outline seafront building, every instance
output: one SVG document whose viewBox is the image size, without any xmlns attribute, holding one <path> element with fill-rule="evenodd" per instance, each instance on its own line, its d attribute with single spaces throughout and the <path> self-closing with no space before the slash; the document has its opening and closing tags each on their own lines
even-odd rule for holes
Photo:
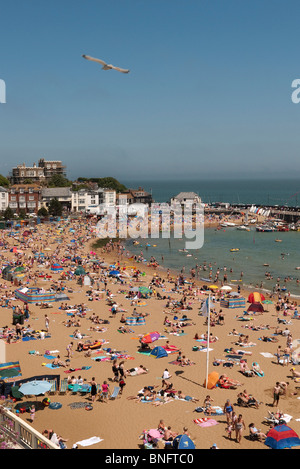
<svg viewBox="0 0 300 469">
<path fill-rule="evenodd" d="M 13 168 L 9 178 L 12 185 L 30 183 L 28 182 L 42 185 L 46 185 L 52 177 L 54 175 L 58 175 L 65 176 L 65 171 L 66 167 L 62 163 L 61 161 L 48 161 L 42 158 L 38 162 L 38 166 L 34 162 L 32 166 L 28 166 L 24 163 L 17 166 Z"/>
</svg>

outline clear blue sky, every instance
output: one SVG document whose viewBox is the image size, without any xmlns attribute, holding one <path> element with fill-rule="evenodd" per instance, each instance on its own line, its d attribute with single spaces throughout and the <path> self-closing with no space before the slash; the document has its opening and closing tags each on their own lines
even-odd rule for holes
<svg viewBox="0 0 300 469">
<path fill-rule="evenodd" d="M 0 53 L 0 79 L 6 80 L 7 104 L 0 104 L 0 173 L 7 175 L 13 165 L 24 162 L 30 165 L 42 157 L 62 160 L 67 166 L 69 178 L 74 179 L 79 176 L 114 176 L 122 181 L 130 179 L 203 178 L 246 176 L 297 176 L 300 169 L 300 106 L 291 102 L 292 81 L 300 77 L 299 38 L 300 0 L 59 0 L 3 0 L 1 4 Z M 82 54 L 91 55 L 131 70 L 127 75 L 114 71 L 102 71 L 100 65 L 83 60 Z"/>
</svg>

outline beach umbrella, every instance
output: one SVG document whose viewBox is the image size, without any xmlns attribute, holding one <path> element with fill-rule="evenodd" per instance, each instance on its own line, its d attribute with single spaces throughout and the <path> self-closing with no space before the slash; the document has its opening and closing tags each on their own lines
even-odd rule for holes
<svg viewBox="0 0 300 469">
<path fill-rule="evenodd" d="M 265 445 L 270 447 L 273 449 L 278 449 L 291 448 L 295 446 L 300 446 L 300 440 L 297 434 L 294 430 L 287 426 L 283 424 L 284 425 L 278 425 L 273 428 L 267 433 L 267 437 L 265 441 Z"/>
<path fill-rule="evenodd" d="M 254 293 L 250 293 L 248 297 L 248 301 L 251 303 L 259 303 L 265 300 L 265 296 L 258 292 L 252 292 Z"/>
<path fill-rule="evenodd" d="M 148 435 L 152 438 L 157 439 L 161 439 L 162 436 L 160 432 L 156 429 L 151 429 L 148 431 Z"/>
<path fill-rule="evenodd" d="M 18 391 L 24 395 L 33 395 L 37 396 L 43 394 L 47 392 L 51 389 L 52 385 L 51 383 L 45 380 L 33 380 L 35 381 L 28 382 L 21 385 Z"/>
<path fill-rule="evenodd" d="M 112 276 L 116 276 L 120 275 L 120 271 L 116 270 L 113 270 L 109 272 L 109 275 Z"/>
<path fill-rule="evenodd" d="M 80 275 L 84 275 L 86 273 L 83 267 L 79 266 L 81 267 L 78 267 L 75 271 L 75 275 L 80 276 Z"/>
<path fill-rule="evenodd" d="M 224 285 L 220 290 L 225 291 L 231 291 L 232 289 L 232 287 Z"/>
<path fill-rule="evenodd" d="M 149 333 L 142 337 L 141 342 L 146 344 L 148 343 L 152 343 L 159 339 L 160 335 L 160 333 L 156 331 L 154 332 Z"/>
<path fill-rule="evenodd" d="M 219 288 L 217 285 L 211 285 L 210 284 L 209 289 L 215 290 Z"/>
<path fill-rule="evenodd" d="M 206 385 L 206 381 L 205 379 L 204 386 L 208 389 L 213 389 L 216 385 L 219 379 L 219 374 L 217 372 L 213 372 L 208 375 L 207 386 Z"/>
<path fill-rule="evenodd" d="M 147 287 L 142 286 L 140 287 L 139 288 L 139 292 L 142 293 L 146 293 L 146 294 L 151 292 L 151 290 Z"/>
</svg>

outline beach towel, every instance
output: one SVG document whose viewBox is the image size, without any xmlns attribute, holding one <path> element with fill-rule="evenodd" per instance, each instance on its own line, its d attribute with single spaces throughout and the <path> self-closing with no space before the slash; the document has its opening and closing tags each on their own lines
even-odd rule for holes
<svg viewBox="0 0 300 469">
<path fill-rule="evenodd" d="M 59 365 L 47 364 L 45 364 L 43 365 L 50 369 L 56 369 L 60 367 Z"/>
<path fill-rule="evenodd" d="M 98 437 L 91 437 L 91 438 L 77 442 L 76 445 L 79 445 L 85 447 L 93 445 L 105 440 Z"/>
<path fill-rule="evenodd" d="M 218 424 L 219 423 L 215 420 L 210 418 L 202 418 L 198 419 L 195 419 L 193 420 L 198 426 L 203 427 L 210 427 Z"/>
<path fill-rule="evenodd" d="M 10 362 L 2 364 L 0 364 L 0 377 L 1 379 L 5 379 L 7 381 L 13 380 L 17 377 L 18 377 L 22 376 L 21 371 L 20 365 L 19 361 L 15 362 Z"/>
<path fill-rule="evenodd" d="M 266 358 L 274 358 L 274 355 L 268 352 L 260 352 L 260 354 Z"/>
</svg>

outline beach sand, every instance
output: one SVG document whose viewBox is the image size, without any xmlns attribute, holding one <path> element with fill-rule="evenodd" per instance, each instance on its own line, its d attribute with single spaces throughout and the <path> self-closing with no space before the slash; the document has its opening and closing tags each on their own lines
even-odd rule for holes
<svg viewBox="0 0 300 469">
<path fill-rule="evenodd" d="M 87 448 L 96 449 L 138 449 L 142 443 L 138 436 L 146 429 L 156 428 L 161 419 L 175 431 L 181 434 L 185 426 L 198 449 L 208 449 L 215 442 L 220 449 L 267 449 L 263 443 L 250 441 L 248 426 L 252 422 L 266 434 L 269 428 L 264 422 L 273 401 L 273 388 L 277 380 L 289 382 L 287 396 L 280 396 L 279 407 L 282 412 L 293 417 L 289 425 L 300 434 L 300 409 L 296 385 L 290 377 L 290 366 L 277 365 L 276 358 L 265 358 L 261 353 L 275 354 L 278 346 L 286 347 L 286 337 L 279 335 L 277 344 L 258 340 L 262 335 L 271 336 L 275 330 L 253 331 L 244 327 L 250 322 L 236 320 L 236 316 L 241 316 L 245 308 L 233 309 L 223 309 L 225 324 L 212 327 L 210 332 L 219 339 L 210 345 L 209 371 L 228 375 L 244 384 L 235 390 L 217 388 L 208 390 L 203 386 L 206 375 L 207 353 L 191 349 L 200 343 L 194 340 L 195 333 L 202 334 L 207 331 L 204 317 L 198 315 L 200 301 L 208 296 L 202 292 L 191 304 L 192 310 L 181 312 L 178 316 L 185 314 L 196 324 L 184 327 L 185 335 L 181 336 L 172 335 L 165 331 L 163 324 L 166 301 L 153 298 L 143 300 L 147 304 L 136 308 L 139 312 L 148 313 L 145 326 L 129 326 L 135 332 L 123 334 L 117 331 L 121 324 L 119 311 L 113 318 L 104 296 L 100 301 L 89 301 L 86 293 L 91 287 L 78 285 L 76 279 L 66 282 L 67 288 L 74 289 L 67 304 L 72 305 L 84 303 L 88 309 L 86 317 L 81 319 L 80 332 L 96 339 L 104 339 L 109 342 L 105 346 L 131 355 L 134 360 L 125 360 L 125 370 L 142 364 L 149 370 L 148 374 L 127 378 L 122 396 L 107 402 L 94 401 L 92 410 L 88 411 L 83 408 L 71 409 L 69 403 L 80 402 L 91 403 L 89 396 L 73 395 L 70 391 L 65 395 L 48 396 L 52 402 L 61 402 L 62 408 L 58 410 L 45 409 L 37 412 L 33 427 L 40 432 L 50 428 L 67 440 L 68 450 L 76 442 L 96 436 L 104 440 Z M 22 379 L 45 374 L 60 374 L 61 379 L 69 376 L 62 367 L 52 370 L 42 365 L 47 361 L 43 356 L 46 350 L 58 350 L 62 360 L 66 359 L 66 347 L 73 340 L 75 350 L 77 341 L 70 337 L 76 328 L 67 328 L 63 323 L 68 317 L 65 311 L 59 309 L 60 303 L 53 303 L 52 308 L 44 309 L 30 304 L 30 318 L 25 324 L 36 330 L 45 329 L 45 313 L 50 318 L 50 339 L 13 343 L 6 346 L 6 362 L 20 360 Z M 201 428 L 192 421 L 197 418 L 203 418 L 205 414 L 194 412 L 195 408 L 202 405 L 205 397 L 208 393 L 213 400 L 213 405 L 223 407 L 226 400 L 230 399 L 236 413 L 242 415 L 246 425 L 241 443 L 236 443 L 234 431 L 230 441 L 226 432 L 226 415 L 212 416 L 219 423 L 213 427 Z M 226 347 L 242 348 L 235 345 L 237 338 L 229 333 L 235 328 L 238 332 L 249 336 L 249 341 L 254 342 L 255 346 L 243 349 L 247 352 L 252 352 L 252 356 L 246 356 L 249 366 L 257 361 L 266 376 L 249 378 L 242 375 L 238 364 L 231 367 L 213 366 L 214 359 L 224 359 Z M 150 403 L 139 403 L 126 397 L 135 396 L 145 385 L 160 386 L 162 373 L 167 368 L 172 375 L 171 381 L 175 389 L 200 400 L 196 403 L 176 400 L 155 407 Z M 159 359 L 137 353 L 139 337 L 151 331 L 158 331 L 164 336 L 153 345 L 165 345 L 167 339 L 196 365 L 181 367 L 169 363 L 177 357 L 173 354 Z M 75 351 L 69 365 L 74 369 L 91 366 L 89 370 L 73 371 L 71 375 L 80 376 L 88 381 L 95 377 L 96 382 L 100 384 L 107 380 L 112 390 L 115 385 L 112 381 L 112 362 L 97 362 Z M 42 251 L 47 246 L 52 254 L 57 246 L 55 239 L 58 235 L 55 228 L 40 224 L 38 242 Z M 133 307 L 123 293 L 118 293 L 119 289 L 128 290 L 129 280 L 122 287 L 113 280 L 109 280 L 107 287 L 111 290 L 117 303 L 122 305 L 126 311 L 125 316 L 132 316 Z M 133 265 L 146 273 L 141 284 L 147 286 L 155 271 L 166 279 L 166 271 L 159 268 L 154 269 L 135 262 L 123 255 L 121 265 Z M 262 403 L 258 409 L 237 407 L 237 394 L 245 389 Z M 266 305 L 267 312 L 255 316 L 254 324 L 277 326 L 277 315 L 274 305 Z M 110 321 L 105 332 L 90 331 L 91 321 L 87 319 L 93 313 Z M 66 228 L 62 234 L 63 242 L 60 246 L 70 245 L 72 239 L 87 235 L 82 224 L 74 235 Z M 7 308 L 1 308 L 1 327 L 7 325 L 12 327 L 12 310 Z M 100 248 L 96 254 L 110 265 L 118 260 L 117 252 L 102 253 Z M 51 279 L 37 281 L 40 287 L 48 288 L 61 275 L 50 273 Z M 92 249 L 93 239 L 89 239 L 84 246 L 78 246 L 77 252 L 88 254 Z M 295 319 L 289 327 L 295 339 L 299 337 L 299 322 Z M 155 289 L 161 293 L 180 300 L 182 294 L 164 293 L 160 287 Z M 10 245 L 20 245 L 16 239 L 9 239 Z M 15 258 L 13 253 L 3 252 L 4 257 Z M 2 280 L 11 291 L 15 289 L 9 282 Z M 212 306 L 219 312 L 220 306 L 217 300 Z M 29 414 L 18 415 L 28 422 Z M 247 299 L 249 292 L 241 290 L 241 294 Z M 166 282 L 166 291 L 174 286 Z M 40 355 L 28 354 L 33 350 L 38 351 Z M 32 255 L 28 249 L 24 255 Z M 39 396 L 36 400 L 41 401 L 44 396 Z M 19 300 L 13 304 L 22 304 Z"/>
</svg>

